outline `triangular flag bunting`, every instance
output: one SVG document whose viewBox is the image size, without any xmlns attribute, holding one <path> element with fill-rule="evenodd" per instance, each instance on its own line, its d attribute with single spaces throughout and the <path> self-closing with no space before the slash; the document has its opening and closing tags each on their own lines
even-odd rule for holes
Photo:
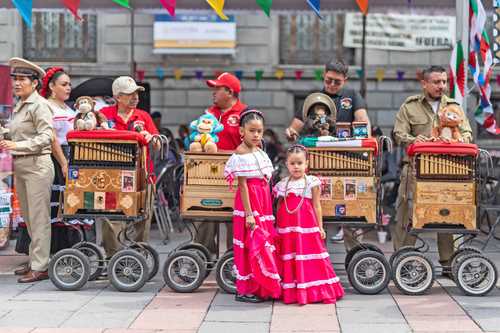
<svg viewBox="0 0 500 333">
<path fill-rule="evenodd" d="M 262 70 L 256 70 L 255 73 L 255 77 L 256 81 L 260 81 L 263 77 L 264 71 Z"/>
<path fill-rule="evenodd" d="M 256 0 L 257 3 L 262 9 L 266 14 L 269 18 L 271 9 L 272 4 L 272 0 Z"/>
<path fill-rule="evenodd" d="M 320 19 L 322 19 L 321 15 L 320 14 L 320 0 L 307 0 L 307 2 L 311 8 Z"/>
<path fill-rule="evenodd" d="M 396 72 L 397 76 L 397 80 L 399 81 L 403 81 L 405 73 L 405 71 L 399 70 Z"/>
<path fill-rule="evenodd" d="M 81 20 L 81 18 L 78 14 L 78 10 L 80 6 L 80 0 L 62 0 L 64 6 L 74 15 L 77 20 Z"/>
<path fill-rule="evenodd" d="M 234 73 L 236 77 L 240 80 L 242 80 L 243 76 L 243 71 L 241 70 L 236 70 Z"/>
<path fill-rule="evenodd" d="M 363 14 L 363 15 L 367 15 L 368 13 L 368 0 L 356 0 L 358 6 L 360 10 Z"/>
<path fill-rule="evenodd" d="M 201 70 L 197 70 L 196 69 L 195 74 L 196 79 L 201 80 L 202 80 L 204 75 L 203 76 L 203 71 Z"/>
<path fill-rule="evenodd" d="M 31 21 L 32 11 L 32 0 L 12 0 L 12 2 L 19 12 L 24 21 L 31 30 L 32 24 L 32 19 Z"/>
<path fill-rule="evenodd" d="M 165 71 L 162 67 L 158 67 L 155 72 L 156 72 L 156 74 L 159 80 L 163 80 L 165 76 Z"/>
<path fill-rule="evenodd" d="M 221 19 L 224 20 L 228 20 L 229 18 L 225 15 L 223 11 L 224 7 L 224 0 L 206 0 L 207 2 Z"/>
<path fill-rule="evenodd" d="M 171 16 L 175 16 L 176 0 L 160 0 L 160 2 L 162 5 L 168 12 Z"/>
<path fill-rule="evenodd" d="M 324 73 L 323 69 L 315 69 L 314 72 L 315 79 L 318 81 L 322 81 L 323 79 L 323 71 Z"/>
<path fill-rule="evenodd" d="M 136 71 L 135 77 L 138 82 L 143 82 L 145 77 L 145 70 L 139 69 L 137 70 Z"/>
<path fill-rule="evenodd" d="M 302 78 L 303 72 L 302 70 L 296 70 L 295 72 L 295 76 L 296 80 L 300 80 Z"/>
<path fill-rule="evenodd" d="M 130 8 L 129 1 L 130 0 L 113 0 L 113 2 L 114 2 L 121 6 L 128 8 Z"/>
<path fill-rule="evenodd" d="M 364 73 L 363 69 L 357 69 L 356 72 L 359 78 L 361 79 L 363 76 L 363 71 Z"/>
<path fill-rule="evenodd" d="M 384 80 L 385 74 L 385 69 L 381 68 L 377 68 L 375 74 L 375 76 L 378 82 L 380 82 Z"/>
<path fill-rule="evenodd" d="M 175 68 L 174 73 L 175 80 L 179 80 L 182 79 L 183 74 L 183 70 L 181 69 L 176 69 Z"/>
<path fill-rule="evenodd" d="M 500 74 L 497 74 L 496 78 L 496 82 L 499 87 L 500 85 Z"/>
<path fill-rule="evenodd" d="M 283 79 L 285 74 L 283 69 L 277 69 L 275 72 L 275 77 L 279 80 Z"/>
</svg>

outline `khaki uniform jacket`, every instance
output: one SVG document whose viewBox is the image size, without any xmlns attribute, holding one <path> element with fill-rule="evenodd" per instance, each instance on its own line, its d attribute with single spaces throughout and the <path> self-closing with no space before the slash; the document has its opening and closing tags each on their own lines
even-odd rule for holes
<svg viewBox="0 0 500 333">
<path fill-rule="evenodd" d="M 402 105 L 396 116 L 394 128 L 394 134 L 397 144 L 402 145 L 405 149 L 409 144 L 413 143 L 418 135 L 422 135 L 430 137 L 432 132 L 432 128 L 439 123 L 438 115 L 434 113 L 431 105 L 428 103 L 423 94 L 408 97 Z M 459 128 L 465 142 L 472 142 L 472 131 L 467 116 Z M 455 100 L 444 95 L 441 99 L 438 112 L 447 105 L 454 104 L 458 104 Z"/>
<path fill-rule="evenodd" d="M 16 143 L 16 148 L 11 153 L 17 156 L 28 155 L 51 154 L 51 144 L 53 137 L 52 112 L 46 99 L 40 96 L 37 92 L 33 92 L 25 101 L 20 101 L 14 108 L 10 125 L 10 139 Z"/>
</svg>

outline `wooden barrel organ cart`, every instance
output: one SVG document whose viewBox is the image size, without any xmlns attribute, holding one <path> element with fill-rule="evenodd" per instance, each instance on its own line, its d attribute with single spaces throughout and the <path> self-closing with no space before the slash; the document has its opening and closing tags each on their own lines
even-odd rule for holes
<svg viewBox="0 0 500 333">
<path fill-rule="evenodd" d="M 381 200 L 380 179 L 381 153 L 378 148 L 383 144 L 391 146 L 390 140 L 383 136 L 380 143 L 374 138 L 340 140 L 336 139 L 306 138 L 300 141 L 307 147 L 309 158 L 309 173 L 318 176 L 321 181 L 321 203 L 323 216 L 325 223 L 337 224 L 352 229 L 357 245 L 348 251 L 345 260 L 345 265 L 351 285 L 359 292 L 365 294 L 377 294 L 386 288 L 390 280 L 391 274 L 390 267 L 381 249 L 372 244 L 358 242 L 355 238 L 364 233 L 373 229 L 381 222 Z"/>
<path fill-rule="evenodd" d="M 227 182 L 224 177 L 224 171 L 225 165 L 231 154 L 220 152 L 212 154 L 186 152 L 185 156 L 184 169 L 184 182 L 181 191 L 181 215 L 184 220 L 194 221 L 204 223 L 230 223 L 232 220 L 235 191 L 230 191 Z M 233 251 L 229 248 L 224 255 L 216 260 L 212 260 L 208 249 L 203 245 L 196 243 L 192 240 L 180 246 L 170 254 L 164 265 L 163 277 L 167 285 L 172 289 L 178 292 L 192 292 L 199 288 L 211 270 L 215 269 L 217 282 L 220 288 L 229 293 L 236 293 L 235 283 L 236 279 L 233 269 Z M 217 233 L 217 248 L 219 244 L 219 233 Z"/>
<path fill-rule="evenodd" d="M 435 266 L 425 254 L 429 248 L 426 241 L 418 235 L 425 232 L 437 232 L 458 235 L 457 240 L 463 240 L 450 260 L 451 273 L 458 287 L 467 295 L 479 296 L 487 294 L 495 287 L 497 280 L 497 270 L 494 263 L 477 248 L 465 245 L 479 232 L 476 220 L 478 207 L 479 179 L 478 147 L 473 144 L 430 143 L 416 143 L 409 146 L 407 153 L 411 159 L 408 178 L 414 185 L 409 187 L 411 201 L 409 231 L 423 244 L 417 247 L 404 247 L 394 253 L 391 259 L 394 283 L 403 293 L 410 295 L 423 294 L 432 287 L 435 274 Z"/>
<path fill-rule="evenodd" d="M 101 223 L 108 223 L 113 220 L 125 223 L 125 227 L 119 235 L 118 240 L 126 248 L 115 253 L 108 262 L 104 258 L 102 251 L 96 244 L 86 241 L 82 231 L 82 240 L 70 249 L 59 251 L 51 260 L 49 266 L 49 276 L 54 285 L 62 290 L 77 290 L 84 286 L 88 280 L 94 280 L 101 274 L 107 262 L 107 271 L 111 284 L 120 291 L 137 291 L 157 273 L 159 265 L 158 253 L 148 244 L 131 241 L 127 235 L 129 229 L 136 223 L 142 223 L 149 218 L 151 197 L 147 189 L 148 168 L 147 143 L 141 134 L 129 131 L 97 131 L 74 131 L 67 134 L 70 153 L 68 164 L 68 174 L 64 196 L 64 213 L 63 218 L 66 223 L 72 224 L 76 221 L 95 220 L 97 239 L 100 240 Z"/>
</svg>

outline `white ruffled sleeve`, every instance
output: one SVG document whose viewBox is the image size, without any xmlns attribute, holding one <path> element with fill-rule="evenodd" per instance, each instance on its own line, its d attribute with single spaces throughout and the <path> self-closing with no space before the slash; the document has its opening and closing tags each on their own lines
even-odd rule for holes
<svg viewBox="0 0 500 333">
<path fill-rule="evenodd" d="M 308 180 L 308 185 L 310 190 L 312 190 L 312 188 L 319 186 L 321 186 L 321 181 L 318 177 L 314 176 L 307 176 Z"/>
<path fill-rule="evenodd" d="M 237 178 L 238 177 L 238 173 L 239 157 L 237 154 L 233 154 L 226 163 L 224 171 L 224 176 L 227 182 L 232 186 L 233 183 L 236 177 Z"/>
<path fill-rule="evenodd" d="M 286 191 L 286 179 L 287 178 L 283 179 L 274 186 L 273 191 L 273 195 L 275 198 L 284 197 L 285 197 Z"/>
</svg>

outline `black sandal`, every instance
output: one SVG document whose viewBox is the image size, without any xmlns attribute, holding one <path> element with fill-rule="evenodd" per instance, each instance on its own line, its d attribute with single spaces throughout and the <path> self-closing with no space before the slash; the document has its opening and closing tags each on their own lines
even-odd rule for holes
<svg viewBox="0 0 500 333">
<path fill-rule="evenodd" d="M 240 302 L 253 303 L 261 303 L 265 301 L 265 300 L 257 296 L 253 295 L 238 295 L 238 293 L 235 297 L 235 300 Z"/>
</svg>

